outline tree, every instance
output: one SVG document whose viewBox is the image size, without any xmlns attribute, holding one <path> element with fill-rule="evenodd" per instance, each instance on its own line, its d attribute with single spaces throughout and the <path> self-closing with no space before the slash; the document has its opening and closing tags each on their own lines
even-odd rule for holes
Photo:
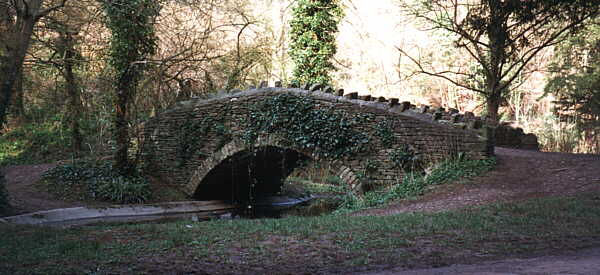
<svg viewBox="0 0 600 275">
<path fill-rule="evenodd" d="M 409 14 L 423 21 L 435 30 L 441 30 L 451 34 L 454 40 L 454 46 L 465 51 L 477 65 L 476 69 L 450 67 L 444 70 L 436 70 L 430 67 L 421 59 L 412 56 L 402 49 L 398 49 L 417 65 L 417 72 L 445 79 L 456 85 L 481 93 L 485 98 L 487 105 L 487 112 L 490 118 L 497 121 L 499 108 L 517 79 L 530 72 L 528 66 L 535 56 L 544 49 L 555 45 L 564 39 L 565 35 L 582 27 L 587 19 L 599 13 L 600 0 L 533 0 L 529 1 L 515 0 L 418 0 L 418 5 L 404 5 Z"/>
<path fill-rule="evenodd" d="M 141 77 L 146 64 L 145 59 L 156 51 L 156 39 L 153 22 L 160 12 L 160 4 L 155 0 L 102 0 L 102 5 L 107 18 L 107 25 L 112 32 L 110 57 L 109 62 L 114 70 L 116 95 L 114 101 L 115 112 L 114 127 L 116 145 L 115 158 L 115 165 L 123 174 L 131 171 L 131 166 L 128 155 L 130 141 L 128 124 L 129 120 L 129 105 L 135 94 L 137 84 Z"/>
<path fill-rule="evenodd" d="M 337 0 L 298 0 L 293 10 L 293 18 L 290 22 L 290 36 L 291 40 L 289 53 L 295 65 L 293 72 L 293 82 L 298 83 L 331 84 L 331 79 L 328 73 L 336 69 L 331 61 L 337 50 L 335 34 L 338 32 L 338 25 L 342 17 L 343 11 Z"/>
<path fill-rule="evenodd" d="M 64 6 L 67 0 L 62 0 L 60 3 L 44 8 L 44 0 L 0 0 L 0 126 L 6 122 L 6 116 L 13 94 L 15 81 L 20 77 L 25 56 L 30 43 L 30 39 L 35 25 L 40 18 Z"/>
<path fill-rule="evenodd" d="M 551 76 L 545 88 L 546 94 L 552 94 L 557 98 L 556 105 L 556 110 L 560 117 L 575 122 L 579 131 L 585 135 L 592 148 L 600 148 L 600 111 L 600 18 L 596 18 L 576 35 L 572 36 L 557 47 L 554 59 L 550 67 Z"/>
<path fill-rule="evenodd" d="M 38 28 L 35 29 L 33 41 L 29 56 L 36 64 L 49 65 L 57 69 L 65 83 L 64 87 L 67 97 L 66 119 L 71 131 L 71 145 L 73 153 L 78 154 L 82 149 L 83 137 L 81 131 L 80 122 L 83 110 L 80 91 L 76 69 L 83 63 L 83 57 L 76 47 L 77 43 L 81 43 L 81 38 L 79 34 L 84 26 L 90 23 L 90 15 L 82 6 L 88 7 L 84 1 L 79 1 L 80 6 L 66 6 L 61 11 L 43 18 L 40 23 Z M 42 56 L 37 56 L 40 51 Z"/>
</svg>

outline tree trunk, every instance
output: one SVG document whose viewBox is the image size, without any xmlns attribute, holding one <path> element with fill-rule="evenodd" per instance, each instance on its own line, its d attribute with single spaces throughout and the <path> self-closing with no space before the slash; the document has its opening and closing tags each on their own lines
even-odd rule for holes
<svg viewBox="0 0 600 275">
<path fill-rule="evenodd" d="M 17 78 L 17 74 L 14 59 L 10 56 L 6 57 L 3 57 L 0 63 L 0 122 L 0 127 L 6 123 L 6 119 L 8 108 L 9 108 L 12 96 L 14 82 Z"/>
<path fill-rule="evenodd" d="M 497 0 L 488 0 L 490 15 L 490 23 L 487 29 L 487 33 L 489 40 L 489 67 L 486 73 L 486 81 L 485 94 L 486 98 L 488 117 L 495 122 L 498 122 L 498 115 L 500 104 L 503 98 L 503 92 L 504 88 L 501 84 L 502 69 L 504 64 L 506 61 L 506 50 L 507 28 L 503 14 L 501 1 Z"/>
<path fill-rule="evenodd" d="M 129 99 L 132 94 L 132 89 L 135 89 L 135 82 L 130 70 L 121 76 L 117 84 L 117 94 L 115 100 L 115 140 L 116 144 L 115 163 L 116 168 L 123 174 L 128 174 L 132 168 L 128 157 L 129 143 L 130 142 L 129 135 L 128 119 L 129 113 L 128 107 Z"/>
<path fill-rule="evenodd" d="M 490 95 L 486 98 L 488 118 L 489 118 L 495 122 L 499 122 L 499 110 L 501 98 L 500 94 L 496 93 L 494 93 Z"/>
<path fill-rule="evenodd" d="M 14 115 L 17 118 L 23 118 L 25 113 L 24 106 L 24 102 L 23 79 L 23 72 L 21 69 L 21 72 L 19 72 L 17 77 L 14 83 L 13 90 L 13 98 L 12 105 L 10 109 L 10 113 Z"/>
<path fill-rule="evenodd" d="M 75 76 L 73 68 L 75 64 L 75 53 L 73 37 L 71 33 L 67 31 L 66 33 L 62 34 L 63 38 L 64 52 L 64 75 L 67 93 L 69 97 L 69 111 L 68 118 L 71 130 L 71 144 L 73 152 L 77 155 L 82 149 L 82 136 L 80 132 L 80 127 L 79 123 L 81 115 L 82 106 Z"/>
<path fill-rule="evenodd" d="M 20 11 L 15 22 L 8 26 L 8 31 L 0 36 L 6 41 L 0 41 L 5 50 L 4 55 L 0 56 L 0 125 L 5 124 L 8 109 L 12 100 L 14 84 L 18 76 L 21 72 L 25 56 L 30 44 L 30 38 L 33 32 L 34 25 L 37 21 L 38 13 L 42 4 L 43 0 L 32 1 L 24 2 L 17 7 Z"/>
</svg>

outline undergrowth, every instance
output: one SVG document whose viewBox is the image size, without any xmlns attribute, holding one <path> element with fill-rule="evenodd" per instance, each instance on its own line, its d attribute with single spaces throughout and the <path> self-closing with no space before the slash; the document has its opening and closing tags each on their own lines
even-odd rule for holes
<svg viewBox="0 0 600 275">
<path fill-rule="evenodd" d="M 38 164 L 70 157 L 70 131 L 61 126 L 60 116 L 43 122 L 32 122 L 26 123 L 14 128 L 0 136 L 0 166 L 5 165 Z"/>
<path fill-rule="evenodd" d="M 421 195 L 431 186 L 445 184 L 468 179 L 470 177 L 476 176 L 493 169 L 495 165 L 495 158 L 484 160 L 449 160 L 441 163 L 433 167 L 430 172 L 425 174 L 409 173 L 405 175 L 401 183 L 367 192 L 362 196 L 358 196 L 351 191 L 342 197 L 342 203 L 335 213 L 340 214 L 369 208 L 386 204 L 394 200 L 403 199 Z"/>
<path fill-rule="evenodd" d="M 149 199 L 151 194 L 149 182 L 145 178 L 138 174 L 125 176 L 120 174 L 113 166 L 111 162 L 95 162 L 83 161 L 56 167 L 44 173 L 42 178 L 50 191 L 64 198 L 71 199 L 88 199 L 120 203 L 142 203 Z"/>
</svg>

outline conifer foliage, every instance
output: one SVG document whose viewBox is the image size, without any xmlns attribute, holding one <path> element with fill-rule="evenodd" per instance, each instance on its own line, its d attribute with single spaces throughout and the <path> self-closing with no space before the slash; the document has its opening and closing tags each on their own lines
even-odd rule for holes
<svg viewBox="0 0 600 275">
<path fill-rule="evenodd" d="M 343 10 L 337 0 L 298 0 L 293 10 L 293 18 L 290 23 L 290 34 L 291 40 L 289 53 L 295 65 L 293 72 L 293 78 L 292 82 L 296 84 L 304 83 L 321 84 L 331 84 L 331 79 L 330 72 L 336 70 L 332 60 L 337 51 L 336 40 L 336 35 L 338 31 L 338 25 L 343 15 Z"/>
</svg>

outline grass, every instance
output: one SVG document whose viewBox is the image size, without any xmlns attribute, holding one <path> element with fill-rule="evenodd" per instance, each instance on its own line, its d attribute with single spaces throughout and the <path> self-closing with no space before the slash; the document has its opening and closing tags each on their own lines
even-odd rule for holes
<svg viewBox="0 0 600 275">
<path fill-rule="evenodd" d="M 321 272 L 342 273 L 369 269 L 367 265 L 380 267 L 391 266 L 442 266 L 450 263 L 469 262 L 517 254 L 590 247 L 600 245 L 600 206 L 597 193 L 589 193 L 573 198 L 546 198 L 517 203 L 499 204 L 431 214 L 416 213 L 381 217 L 353 217 L 341 215 L 314 217 L 293 217 L 280 219 L 208 221 L 196 223 L 185 221 L 163 223 L 100 225 L 71 229 L 54 229 L 28 226 L 0 225 L 0 272 L 7 274 L 91 274 L 185 272 L 201 270 L 208 273 L 258 273 Z"/>
<path fill-rule="evenodd" d="M 362 196 L 357 196 L 353 193 L 349 193 L 342 198 L 341 206 L 335 212 L 341 214 L 383 205 L 399 199 L 405 199 L 421 195 L 426 192 L 427 188 L 431 186 L 452 183 L 461 183 L 468 182 L 469 178 L 479 175 L 491 170 L 495 167 L 495 158 L 483 160 L 450 160 L 442 162 L 435 166 L 426 174 L 409 173 L 403 178 L 401 183 L 390 186 L 377 189 L 367 192 Z"/>
</svg>

